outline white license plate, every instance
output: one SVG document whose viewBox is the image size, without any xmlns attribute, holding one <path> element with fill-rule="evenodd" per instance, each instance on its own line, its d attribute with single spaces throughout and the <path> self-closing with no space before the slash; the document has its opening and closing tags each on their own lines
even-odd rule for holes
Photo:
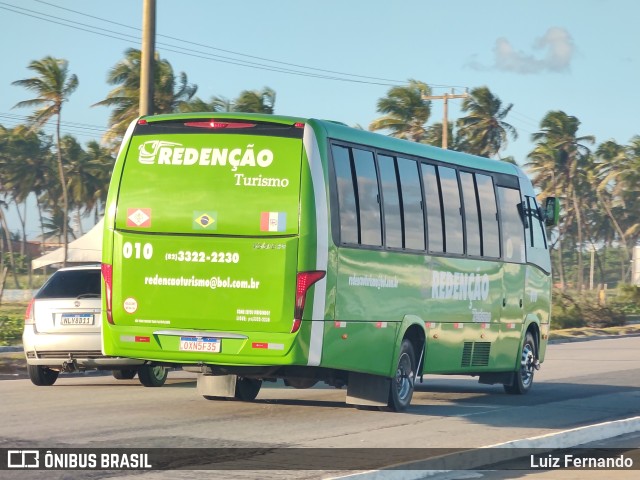
<svg viewBox="0 0 640 480">
<path fill-rule="evenodd" d="M 94 314 L 62 314 L 60 321 L 60 325 L 94 325 Z"/>
<path fill-rule="evenodd" d="M 199 337 L 180 337 L 180 345 L 179 350 L 182 351 L 200 352 L 219 353 L 221 350 L 221 341 L 219 338 Z"/>
</svg>

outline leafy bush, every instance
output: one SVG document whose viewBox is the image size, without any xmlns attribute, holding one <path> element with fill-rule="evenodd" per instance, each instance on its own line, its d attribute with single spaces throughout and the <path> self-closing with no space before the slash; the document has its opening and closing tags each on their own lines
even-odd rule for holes
<svg viewBox="0 0 640 480">
<path fill-rule="evenodd" d="M 0 318 L 0 345 L 15 345 L 20 343 L 24 324 L 24 320 L 22 316 L 10 316 L 2 315 Z"/>
<path fill-rule="evenodd" d="M 577 297 L 555 289 L 553 296 L 552 315 L 552 325 L 554 329 L 576 328 L 583 327 L 592 327 L 599 328 L 624 325 L 626 321 L 625 312 L 614 303 L 608 306 L 599 304 L 595 301 L 584 296 Z"/>
<path fill-rule="evenodd" d="M 622 312 L 627 315 L 640 315 L 640 287 L 635 285 L 623 284 L 618 287 L 618 293 L 611 303 L 611 307 Z"/>
</svg>

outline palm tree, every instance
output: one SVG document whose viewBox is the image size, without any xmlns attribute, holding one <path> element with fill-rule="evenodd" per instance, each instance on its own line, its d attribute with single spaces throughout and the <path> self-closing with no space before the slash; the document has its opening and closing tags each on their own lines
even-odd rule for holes
<svg viewBox="0 0 640 480">
<path fill-rule="evenodd" d="M 4 235 L 7 245 L 12 273 L 14 278 L 15 286 L 17 289 L 21 288 L 17 275 L 17 271 L 16 266 L 15 259 L 12 246 L 12 241 L 6 220 L 4 210 L 7 206 L 6 202 L 0 199 L 0 228 Z M 4 275 L 4 272 L 0 272 L 0 275 Z M 0 291 L 2 290 L 0 287 Z"/>
<path fill-rule="evenodd" d="M 51 143 L 50 138 L 41 132 L 35 132 L 24 126 L 20 125 L 12 129 L 0 132 L 0 167 L 3 173 L 1 182 L 3 191 L 8 198 L 15 203 L 19 219 L 22 227 L 21 254 L 25 255 L 26 240 L 27 200 L 31 193 L 35 194 L 38 213 L 42 220 L 42 211 L 39 197 L 52 179 L 57 183 L 55 164 L 50 153 Z M 29 269 L 29 288 L 31 288 L 31 269 Z"/>
<path fill-rule="evenodd" d="M 57 162 L 60 185 L 62 190 L 64 226 L 62 235 L 64 244 L 63 266 L 66 265 L 68 245 L 67 229 L 68 221 L 68 211 L 69 205 L 65 179 L 60 140 L 60 129 L 62 105 L 78 87 L 78 77 L 74 74 L 69 74 L 67 61 L 48 56 L 40 60 L 31 62 L 28 68 L 36 73 L 36 77 L 15 81 L 13 85 L 23 86 L 27 89 L 36 93 L 38 97 L 17 103 L 14 107 L 34 107 L 38 108 L 29 118 L 33 128 L 38 129 L 54 117 L 56 118 Z"/>
<path fill-rule="evenodd" d="M 427 84 L 411 79 L 407 86 L 399 86 L 393 87 L 387 92 L 387 96 L 378 100 L 377 111 L 385 115 L 374 120 L 369 126 L 369 130 L 373 131 L 382 130 L 390 130 L 390 136 L 420 142 L 427 138 L 427 132 L 424 126 L 428 120 L 431 112 L 431 102 L 422 97 L 430 95 L 431 91 Z"/>
<path fill-rule="evenodd" d="M 198 97 L 196 97 L 189 101 L 181 104 L 178 109 L 181 112 L 228 112 L 232 111 L 232 101 L 222 97 L 213 96 L 210 102 L 206 102 Z"/>
<path fill-rule="evenodd" d="M 91 201 L 95 187 L 95 181 L 91 172 L 91 168 L 87 154 L 77 140 L 73 137 L 69 135 L 65 135 L 61 141 L 62 150 L 67 162 L 67 169 L 66 173 L 67 181 L 67 187 L 70 199 L 71 206 L 76 210 L 76 219 L 80 234 L 83 235 L 80 213 L 83 207 L 87 213 L 86 202 Z"/>
<path fill-rule="evenodd" d="M 261 90 L 248 90 L 242 91 L 236 100 L 232 102 L 232 106 L 231 111 L 237 112 L 273 114 L 275 105 L 276 93 L 273 89 L 266 87 Z"/>
<path fill-rule="evenodd" d="M 627 278 L 630 268 L 631 252 L 629 247 L 636 244 L 640 230 L 640 222 L 638 216 L 640 185 L 640 136 L 635 136 L 629 146 L 619 144 L 613 140 L 606 141 L 599 146 L 596 151 L 597 165 L 597 186 L 596 191 L 601 204 L 605 210 L 607 216 L 613 225 L 618 238 L 618 242 L 622 245 L 625 255 L 621 258 L 622 278 Z"/>
<path fill-rule="evenodd" d="M 501 100 L 490 91 L 487 86 L 474 88 L 462 102 L 462 112 L 469 113 L 458 120 L 458 133 L 461 138 L 460 142 L 462 151 L 486 157 L 492 157 L 499 156 L 500 151 L 506 147 L 509 137 L 517 140 L 517 132 L 515 128 L 504 120 L 512 108 L 513 103 L 503 107 Z"/>
<path fill-rule="evenodd" d="M 544 149 L 551 155 L 551 161 L 557 187 L 568 197 L 571 209 L 570 213 L 575 216 L 577 237 L 577 276 L 576 280 L 578 291 L 581 291 L 584 279 L 582 251 L 583 247 L 583 227 L 582 202 L 578 194 L 580 185 L 584 180 L 583 175 L 585 163 L 589 156 L 590 150 L 584 143 L 594 144 L 596 138 L 591 135 L 578 137 L 577 134 L 580 122 L 576 117 L 568 115 L 561 111 L 549 111 L 540 123 L 540 131 L 532 134 L 532 140 L 536 142 L 538 146 L 545 145 Z"/>
<path fill-rule="evenodd" d="M 108 187 L 115 160 L 107 148 L 103 148 L 97 141 L 91 141 L 87 143 L 86 153 L 89 161 L 91 174 L 94 180 L 93 185 L 94 191 L 91 199 L 87 198 L 85 201 L 85 208 L 87 211 L 94 210 L 94 219 L 96 224 L 98 222 L 102 207 L 106 202 Z"/>
<path fill-rule="evenodd" d="M 140 75 L 141 61 L 141 51 L 132 48 L 125 51 L 125 58 L 117 63 L 109 72 L 107 76 L 107 83 L 117 86 L 108 93 L 107 97 L 92 106 L 105 106 L 113 108 L 110 118 L 110 127 L 103 139 L 108 144 L 116 146 L 131 122 L 139 116 Z M 188 83 L 186 74 L 182 71 L 176 79 L 171 64 L 156 53 L 154 61 L 154 113 L 158 114 L 176 112 L 187 102 L 191 99 L 196 92 L 198 86 Z"/>
</svg>

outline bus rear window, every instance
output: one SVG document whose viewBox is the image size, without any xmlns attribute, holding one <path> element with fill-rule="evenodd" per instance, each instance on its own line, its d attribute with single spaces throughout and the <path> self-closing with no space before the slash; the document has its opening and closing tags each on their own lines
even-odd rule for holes
<svg viewBox="0 0 640 480">
<path fill-rule="evenodd" d="M 128 148 L 119 191 L 116 227 L 120 229 L 145 232 L 250 236 L 295 234 L 298 230 L 298 213 L 302 151 L 302 140 L 286 133 L 301 135 L 302 129 L 291 126 L 257 124 L 246 128 L 205 128 L 184 125 L 193 121 L 187 120 L 138 125 Z M 275 129 L 286 134 L 274 136 L 267 134 Z"/>
</svg>

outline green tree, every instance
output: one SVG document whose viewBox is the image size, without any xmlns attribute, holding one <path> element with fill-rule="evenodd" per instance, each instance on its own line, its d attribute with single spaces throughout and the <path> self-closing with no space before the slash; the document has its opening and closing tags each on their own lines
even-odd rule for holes
<svg viewBox="0 0 640 480">
<path fill-rule="evenodd" d="M 113 109 L 109 119 L 110 127 L 103 139 L 105 143 L 114 146 L 118 145 L 130 123 L 139 116 L 140 75 L 141 61 L 141 51 L 132 48 L 125 51 L 125 58 L 117 63 L 109 72 L 107 76 L 107 82 L 116 87 L 110 91 L 105 99 L 92 106 L 105 106 Z M 193 97 L 197 90 L 197 86 L 188 83 L 187 75 L 183 72 L 176 76 L 170 63 L 165 59 L 161 59 L 157 53 L 154 60 L 154 114 L 160 114 L 180 111 L 183 105 Z"/>
<path fill-rule="evenodd" d="M 500 152 L 506 147 L 510 136 L 514 141 L 518 136 L 515 128 L 504 120 L 514 105 L 503 106 L 501 100 L 490 91 L 488 87 L 484 86 L 475 88 L 471 91 L 469 96 L 462 101 L 462 111 L 468 114 L 458 119 L 458 134 L 460 138 L 458 142 L 461 150 L 470 153 L 486 157 L 499 157 Z"/>
<path fill-rule="evenodd" d="M 384 130 L 389 130 L 391 136 L 418 142 L 422 142 L 427 136 L 425 125 L 430 117 L 431 109 L 431 102 L 422 98 L 431 94 L 431 90 L 425 83 L 410 79 L 407 86 L 399 86 L 393 87 L 387 92 L 387 96 L 377 100 L 377 112 L 385 115 L 374 120 L 369 126 L 369 130 L 373 131 Z"/>
<path fill-rule="evenodd" d="M 57 165 L 63 203 L 63 228 L 62 237 L 64 245 L 63 265 L 66 265 L 68 248 L 68 220 L 69 206 L 61 148 L 60 126 L 62 105 L 78 87 L 78 79 L 76 75 L 69 73 L 67 60 L 57 59 L 49 56 L 39 60 L 31 62 L 28 68 L 36 73 L 35 77 L 14 81 L 13 85 L 21 86 L 37 94 L 35 98 L 17 103 L 14 107 L 35 107 L 36 111 L 28 118 L 34 129 L 38 129 L 54 117 L 56 121 Z"/>
<path fill-rule="evenodd" d="M 266 87 L 261 90 L 246 90 L 241 92 L 237 99 L 232 102 L 231 111 L 237 112 L 274 114 L 276 95 L 276 93 L 272 88 Z"/>
<path fill-rule="evenodd" d="M 442 147 L 443 143 L 443 130 L 441 122 L 436 122 L 426 127 L 425 135 L 421 142 L 422 143 L 438 147 Z M 448 136 L 448 149 L 451 150 L 460 151 L 460 138 L 457 134 L 457 131 L 455 126 L 455 122 L 448 122 L 447 126 Z"/>
<path fill-rule="evenodd" d="M 103 147 L 96 141 L 91 141 L 87 143 L 86 152 L 89 162 L 89 166 L 90 172 L 93 177 L 93 194 L 91 199 L 87 198 L 85 202 L 85 207 L 86 211 L 94 210 L 94 222 L 97 223 L 104 207 L 106 200 L 111 175 L 115 161 L 115 159 L 108 149 Z"/>
<path fill-rule="evenodd" d="M 209 103 L 197 97 L 195 97 L 191 100 L 180 105 L 178 110 L 181 112 L 228 112 L 232 111 L 232 101 L 222 97 L 213 96 Z"/>
<path fill-rule="evenodd" d="M 595 137 L 591 135 L 577 136 L 580 122 L 576 117 L 568 115 L 561 111 L 549 111 L 540 123 L 540 131 L 532 134 L 532 140 L 537 143 L 537 147 L 549 154 L 548 165 L 553 170 L 554 188 L 561 192 L 566 196 L 568 204 L 568 218 L 575 217 L 577 256 L 577 264 L 576 283 L 578 291 L 581 291 L 584 281 L 583 260 L 582 251 L 584 246 L 582 200 L 579 195 L 581 185 L 586 180 L 583 174 L 585 170 L 584 166 L 589 157 L 590 151 L 585 143 L 591 144 L 595 143 Z M 569 223 L 565 221 L 564 230 L 561 234 L 566 232 Z"/>
<path fill-rule="evenodd" d="M 49 187 L 49 182 L 58 183 L 55 167 L 55 162 L 51 154 L 51 139 L 41 132 L 35 132 L 24 126 L 20 125 L 10 130 L 0 128 L 0 191 L 15 204 L 22 229 L 21 249 L 20 253 L 24 256 L 26 243 L 27 199 L 34 193 L 40 220 L 42 220 L 42 207 L 39 196 Z M 31 272 L 29 268 L 29 288 L 31 288 Z"/>
<path fill-rule="evenodd" d="M 628 146 L 619 144 L 613 140 L 609 140 L 599 145 L 595 152 L 597 173 L 596 178 L 596 190 L 600 203 L 603 207 L 617 235 L 617 240 L 625 254 L 621 256 L 621 270 L 623 279 L 627 279 L 630 272 L 631 247 L 637 243 L 640 232 L 640 220 L 639 215 L 640 203 L 638 199 L 640 191 L 640 136 L 636 136 Z"/>
</svg>

